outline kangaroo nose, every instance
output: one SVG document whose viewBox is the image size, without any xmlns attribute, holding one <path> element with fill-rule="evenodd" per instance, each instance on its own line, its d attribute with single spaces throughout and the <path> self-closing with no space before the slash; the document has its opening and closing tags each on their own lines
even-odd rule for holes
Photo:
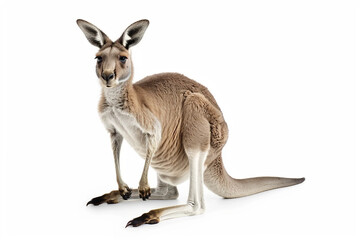
<svg viewBox="0 0 360 240">
<path fill-rule="evenodd" d="M 112 73 L 102 73 L 102 75 L 101 75 L 104 80 L 108 81 L 113 79 L 114 78 L 114 74 Z"/>
</svg>

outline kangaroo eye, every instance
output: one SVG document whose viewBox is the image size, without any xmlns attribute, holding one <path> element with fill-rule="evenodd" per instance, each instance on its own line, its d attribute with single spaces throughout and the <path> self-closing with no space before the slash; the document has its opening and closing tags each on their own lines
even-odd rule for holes
<svg viewBox="0 0 360 240">
<path fill-rule="evenodd" d="M 124 64 L 126 62 L 127 58 L 128 57 L 122 56 L 119 57 L 120 62 Z"/>
<path fill-rule="evenodd" d="M 101 63 L 103 59 L 102 58 L 101 56 L 98 56 L 94 58 L 97 59 L 97 63 Z"/>
</svg>

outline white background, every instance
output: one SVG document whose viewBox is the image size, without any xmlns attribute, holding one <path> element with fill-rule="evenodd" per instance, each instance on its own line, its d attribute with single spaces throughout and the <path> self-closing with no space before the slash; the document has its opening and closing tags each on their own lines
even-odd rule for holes
<svg viewBox="0 0 360 240">
<path fill-rule="evenodd" d="M 359 210 L 359 155 L 356 156 L 356 130 L 356 114 L 359 118 L 359 78 L 357 70 L 359 65 L 359 36 L 360 21 L 359 8 L 354 1 L 176 1 L 13 1 L 1 2 L 0 58 L 1 137 L 1 239 L 150 239 L 230 236 L 237 239 L 355 239 L 355 225 Z M 187 199 L 188 181 L 179 186 L 181 196 L 175 201 L 128 201 L 116 205 L 84 206 L 91 198 L 117 188 L 109 138 L 97 114 L 97 103 L 100 92 L 94 69 L 96 48 L 89 44 L 75 22 L 78 17 L 93 23 L 115 40 L 130 23 L 143 18 L 150 19 L 150 25 L 142 41 L 133 50 L 136 80 L 153 73 L 169 71 L 181 72 L 207 86 L 218 101 L 230 129 L 230 137 L 223 153 L 226 168 L 232 176 L 240 178 L 268 175 L 291 177 L 306 177 L 306 182 L 297 186 L 268 192 L 240 199 L 224 200 L 206 189 L 205 196 L 207 209 L 204 215 L 164 221 L 157 225 L 137 228 L 123 228 L 128 221 L 154 208 L 184 203 Z M 137 187 L 143 166 L 143 162 L 126 143 L 122 150 L 122 176 L 130 186 Z M 151 169 L 150 184 L 154 187 L 156 183 L 155 173 Z"/>
</svg>

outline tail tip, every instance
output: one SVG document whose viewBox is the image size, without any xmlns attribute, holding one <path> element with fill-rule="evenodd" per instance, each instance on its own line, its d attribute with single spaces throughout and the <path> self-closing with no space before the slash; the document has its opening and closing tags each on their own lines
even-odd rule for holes
<svg viewBox="0 0 360 240">
<path fill-rule="evenodd" d="M 304 176 L 303 178 L 299 178 L 298 180 L 298 184 L 299 184 L 305 181 L 305 180 Z"/>
</svg>

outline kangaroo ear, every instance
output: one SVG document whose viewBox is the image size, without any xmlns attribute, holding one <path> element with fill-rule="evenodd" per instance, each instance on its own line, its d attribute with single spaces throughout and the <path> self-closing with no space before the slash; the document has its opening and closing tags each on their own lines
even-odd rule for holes
<svg viewBox="0 0 360 240">
<path fill-rule="evenodd" d="M 138 43 L 139 43 L 143 36 L 149 24 L 149 21 L 145 19 L 144 20 L 140 20 L 132 24 L 126 29 L 122 35 L 118 40 L 119 43 L 123 45 L 126 49 L 128 49 L 133 46 L 134 46 Z"/>
<path fill-rule="evenodd" d="M 92 24 L 84 20 L 78 19 L 77 22 L 78 25 L 85 35 L 88 40 L 91 44 L 96 46 L 100 48 L 107 42 L 111 40 L 98 28 Z"/>
</svg>

